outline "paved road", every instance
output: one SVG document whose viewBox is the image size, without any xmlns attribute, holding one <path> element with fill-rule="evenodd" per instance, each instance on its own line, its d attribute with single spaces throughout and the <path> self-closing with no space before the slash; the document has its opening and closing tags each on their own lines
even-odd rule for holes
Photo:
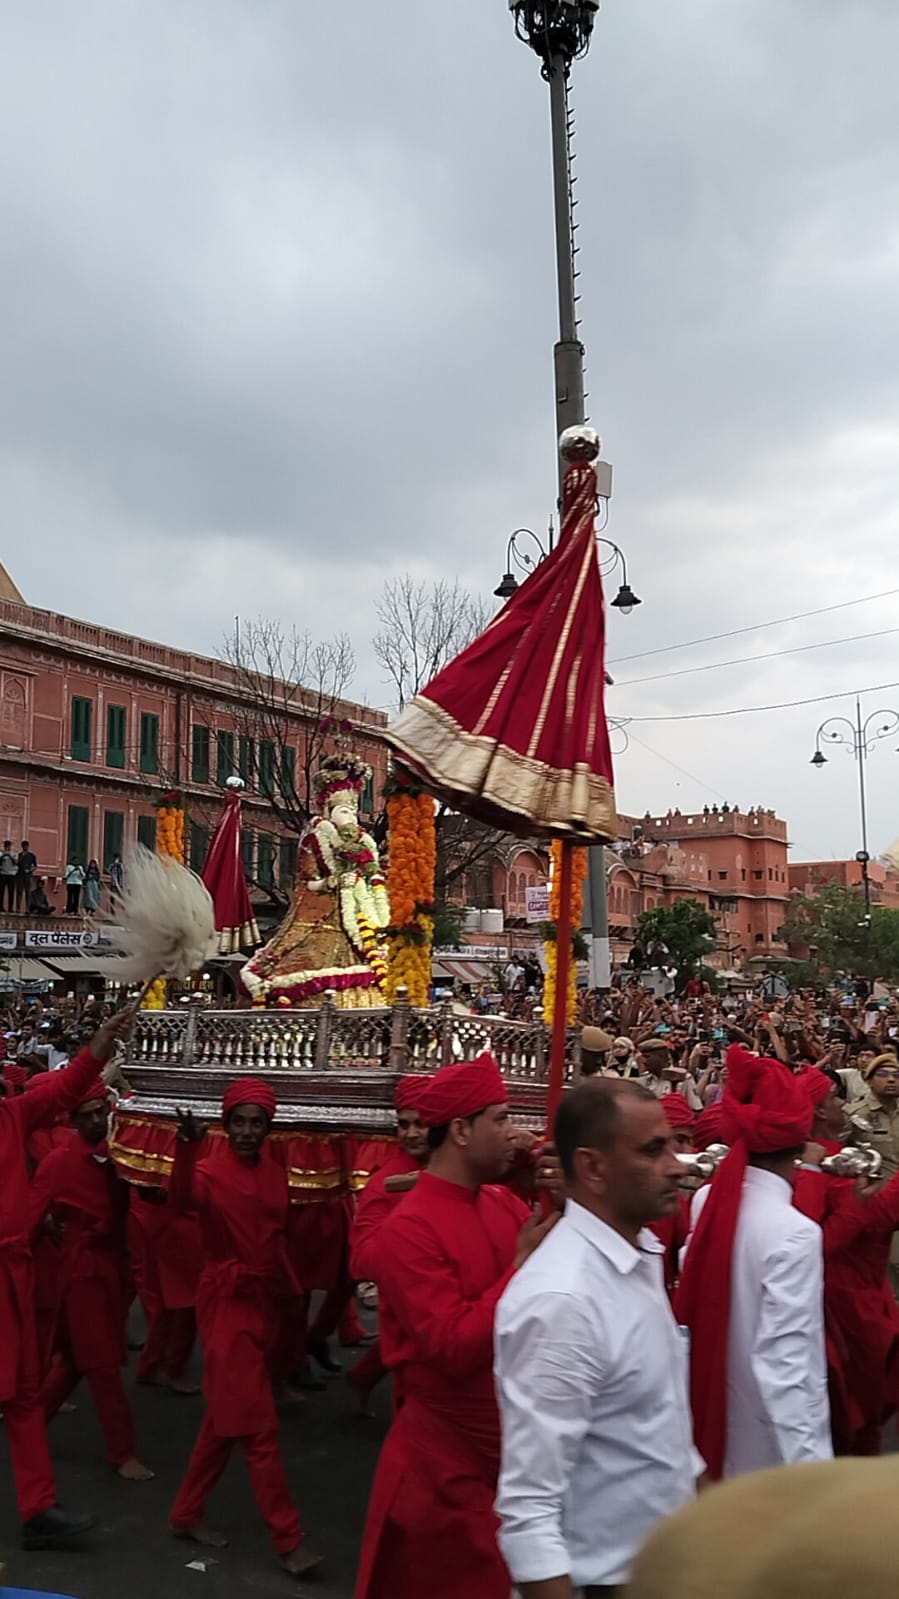
<svg viewBox="0 0 899 1599">
<path fill-rule="evenodd" d="M 231 1599 L 237 1595 L 318 1595 L 320 1599 L 351 1599 L 362 1524 L 373 1470 L 390 1411 L 388 1384 L 375 1397 L 376 1421 L 360 1420 L 354 1396 L 341 1379 L 332 1379 L 325 1394 L 306 1394 L 304 1406 L 282 1421 L 282 1447 L 295 1500 L 310 1537 L 327 1558 L 325 1577 L 300 1585 L 282 1575 L 275 1564 L 251 1494 L 242 1459 L 236 1453 L 210 1504 L 210 1522 L 229 1535 L 232 1544 L 205 1573 L 188 1569 L 188 1561 L 205 1558 L 203 1550 L 169 1538 L 166 1515 L 189 1455 L 202 1412 L 202 1398 L 179 1398 L 155 1389 L 132 1388 L 141 1457 L 159 1473 L 151 1484 L 124 1483 L 105 1465 L 101 1438 L 85 1386 L 76 1393 L 77 1413 L 57 1418 L 51 1428 L 51 1447 L 57 1468 L 61 1500 L 73 1507 L 95 1509 L 102 1524 L 81 1553 L 22 1554 L 5 1442 L 0 1444 L 0 1561 L 7 1561 L 5 1583 L 90 1599 Z M 346 1350 L 340 1356 L 348 1366 L 356 1355 Z"/>
<path fill-rule="evenodd" d="M 327 1572 L 314 1583 L 299 1585 L 282 1576 L 275 1564 L 249 1488 L 241 1458 L 236 1453 L 210 1504 L 210 1521 L 230 1536 L 231 1545 L 206 1572 L 189 1570 L 188 1561 L 204 1558 L 204 1552 L 168 1537 L 167 1512 L 189 1455 L 202 1411 L 202 1399 L 178 1398 L 157 1390 L 132 1388 L 141 1456 L 159 1473 L 151 1484 L 125 1484 L 105 1466 L 100 1435 L 86 1389 L 78 1390 L 76 1414 L 56 1419 L 50 1436 L 62 1499 L 73 1507 L 91 1507 L 101 1516 L 101 1526 L 81 1553 L 24 1555 L 18 1548 L 18 1529 L 5 1441 L 0 1442 L 0 1561 L 7 1560 L 6 1583 L 65 1594 L 77 1599 L 204 1599 L 237 1599 L 237 1595 L 307 1595 L 311 1599 L 352 1599 L 354 1573 L 369 1486 L 389 1415 L 389 1387 L 385 1384 L 375 1396 L 376 1421 L 363 1421 L 357 1415 L 354 1396 L 339 1378 L 322 1394 L 307 1394 L 304 1407 L 283 1419 L 282 1447 L 296 1503 L 311 1537 L 327 1558 Z M 892 1425 L 885 1446 L 892 1453 L 899 1445 Z M 345 1366 L 356 1356 L 342 1351 Z"/>
</svg>

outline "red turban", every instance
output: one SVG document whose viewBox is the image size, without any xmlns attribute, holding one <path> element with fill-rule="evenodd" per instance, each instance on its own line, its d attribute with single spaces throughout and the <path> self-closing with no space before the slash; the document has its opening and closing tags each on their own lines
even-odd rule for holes
<svg viewBox="0 0 899 1599">
<path fill-rule="evenodd" d="M 89 1086 L 80 1097 L 76 1110 L 80 1109 L 87 1103 L 101 1100 L 106 1101 L 109 1097 L 109 1091 L 107 1086 L 99 1076 Z"/>
<path fill-rule="evenodd" d="M 693 1126 L 695 1122 L 694 1114 L 688 1105 L 683 1095 L 676 1093 L 672 1093 L 662 1098 L 659 1102 L 666 1115 L 669 1125 L 672 1129 L 682 1127 Z"/>
<path fill-rule="evenodd" d="M 417 1108 L 427 1085 L 433 1080 L 429 1074 L 407 1074 L 397 1081 L 394 1096 L 394 1105 L 397 1112 L 410 1108 Z"/>
<path fill-rule="evenodd" d="M 274 1120 L 276 1111 L 276 1097 L 271 1087 L 261 1079 L 249 1077 L 233 1081 L 225 1091 L 223 1098 L 223 1119 L 226 1123 L 230 1114 L 238 1106 L 250 1104 L 259 1106 L 266 1114 L 270 1122 Z"/>
<path fill-rule="evenodd" d="M 720 1479 L 723 1471 L 727 1426 L 726 1385 L 733 1246 L 749 1154 L 778 1153 L 803 1144 L 810 1133 L 813 1114 L 812 1100 L 781 1062 L 755 1056 L 737 1042 L 726 1051 L 727 1083 L 718 1109 L 723 1140 L 733 1146 L 716 1173 L 687 1255 L 674 1305 L 677 1320 L 690 1330 L 691 1396 L 695 1440 L 712 1479 Z"/>
<path fill-rule="evenodd" d="M 824 1072 L 816 1068 L 811 1068 L 799 1076 L 796 1081 L 806 1095 L 814 1109 L 820 1107 L 829 1094 L 834 1088 L 833 1080 Z"/>
<path fill-rule="evenodd" d="M 493 1055 L 485 1052 L 474 1060 L 444 1067 L 434 1075 L 418 1102 L 419 1118 L 425 1126 L 444 1126 L 455 1118 L 472 1116 L 495 1104 L 507 1103 L 508 1091 Z"/>
<path fill-rule="evenodd" d="M 810 1102 L 798 1079 L 779 1061 L 754 1055 L 738 1042 L 730 1045 L 726 1055 L 727 1081 L 721 1103 L 725 1141 L 732 1144 L 742 1137 L 750 1154 L 775 1153 L 804 1143 L 810 1133 L 812 1116 Z"/>
<path fill-rule="evenodd" d="M 694 1135 L 694 1147 L 700 1151 L 707 1149 L 712 1144 L 725 1142 L 723 1126 L 722 1108 L 720 1101 L 707 1107 L 702 1111 L 697 1119 Z"/>
</svg>

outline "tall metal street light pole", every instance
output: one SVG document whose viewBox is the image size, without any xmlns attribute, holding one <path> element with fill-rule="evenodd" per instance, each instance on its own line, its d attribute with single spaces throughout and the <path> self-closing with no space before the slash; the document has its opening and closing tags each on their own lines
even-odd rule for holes
<svg viewBox="0 0 899 1599">
<path fill-rule="evenodd" d="M 858 771 L 861 836 L 862 848 L 855 856 L 861 867 L 865 910 L 864 925 L 866 957 L 869 978 L 873 977 L 872 964 L 872 929 L 868 839 L 867 800 L 865 765 L 869 752 L 879 740 L 893 735 L 899 728 L 899 712 L 881 709 L 872 713 L 862 722 L 861 701 L 857 697 L 855 723 L 845 717 L 832 717 L 820 725 L 817 732 L 815 752 L 810 763 L 819 770 L 828 762 L 821 748 L 822 741 L 843 746 L 855 759 Z"/>
<path fill-rule="evenodd" d="M 584 348 L 579 336 L 577 283 L 572 161 L 572 116 L 568 94 L 572 63 L 587 53 L 600 0 L 508 0 L 518 37 L 538 54 L 542 76 L 549 83 L 556 254 L 559 312 L 559 337 L 554 349 L 557 443 L 564 429 L 585 422 Z M 591 932 L 590 986 L 604 989 L 610 984 L 610 956 L 604 848 L 596 845 L 588 850 L 587 902 Z M 611 469 L 605 466 L 609 493 Z M 563 463 L 559 460 L 559 480 L 561 486 Z M 604 463 L 596 463 L 602 480 Z"/>
</svg>

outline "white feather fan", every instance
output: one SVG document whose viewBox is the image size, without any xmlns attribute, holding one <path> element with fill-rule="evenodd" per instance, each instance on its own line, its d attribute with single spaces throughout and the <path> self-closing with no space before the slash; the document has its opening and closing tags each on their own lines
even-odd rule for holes
<svg viewBox="0 0 899 1599">
<path fill-rule="evenodd" d="M 127 863 L 120 914 L 124 927 L 123 943 L 127 956 L 122 974 L 132 981 L 151 981 L 158 977 L 186 981 L 219 951 L 212 898 L 198 876 L 173 860 L 164 860 L 139 844 Z"/>
</svg>

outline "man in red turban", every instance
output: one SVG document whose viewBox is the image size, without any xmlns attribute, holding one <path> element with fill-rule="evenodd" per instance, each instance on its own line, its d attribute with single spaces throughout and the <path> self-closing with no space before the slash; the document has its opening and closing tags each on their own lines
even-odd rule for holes
<svg viewBox="0 0 899 1599">
<path fill-rule="evenodd" d="M 41 1397 L 41 1366 L 34 1311 L 34 1273 L 29 1241 L 29 1185 L 26 1158 L 26 1143 L 39 1129 L 52 1127 L 60 1115 L 70 1112 L 80 1102 L 87 1087 L 111 1057 L 116 1043 L 134 1023 L 134 1011 L 129 1007 L 106 1021 L 66 1069 L 44 1075 L 32 1092 L 0 1101 L 0 1390 L 25 1549 L 46 1549 L 62 1544 L 95 1526 L 95 1517 L 66 1514 L 59 1506 L 47 1445 L 45 1417 Z"/>
<path fill-rule="evenodd" d="M 832 1454 L 823 1329 L 823 1257 L 821 1229 L 792 1207 L 792 1178 L 796 1160 L 802 1153 L 812 1125 L 812 1101 L 781 1062 L 756 1056 L 736 1042 L 727 1051 L 727 1084 L 720 1104 L 722 1137 L 732 1148 L 713 1179 L 689 1247 L 675 1303 L 676 1316 L 689 1329 L 691 1341 L 691 1394 L 696 1442 L 713 1478 L 728 1477 L 776 1464 L 828 1458 Z"/>
<path fill-rule="evenodd" d="M 663 1266 L 666 1288 L 672 1297 L 678 1276 L 680 1253 L 687 1240 L 689 1232 L 689 1208 L 690 1192 L 685 1190 L 680 1193 L 677 1211 L 652 1221 L 647 1224 L 664 1248 Z M 670 1130 L 672 1147 L 676 1153 L 687 1153 L 692 1150 L 696 1118 L 683 1096 L 677 1092 L 666 1095 L 658 1102 L 665 1113 Z"/>
<path fill-rule="evenodd" d="M 385 1362 L 398 1373 L 403 1398 L 383 1447 L 371 1494 L 355 1599 L 455 1599 L 466 1593 L 481 1599 L 508 1599 L 512 1581 L 497 1546 L 494 1505 L 500 1457 L 499 1421 L 493 1381 L 493 1329 L 496 1304 L 515 1270 L 539 1243 L 553 1221 L 529 1216 L 525 1204 L 498 1183 L 512 1160 L 513 1140 L 505 1084 L 491 1055 L 438 1070 L 418 1101 L 419 1119 L 428 1128 L 429 1166 L 381 1228 L 376 1263 Z"/>
<path fill-rule="evenodd" d="M 290 1494 L 278 1443 L 278 1425 L 270 1372 L 287 1306 L 301 1291 L 286 1254 L 288 1186 L 285 1168 L 273 1155 L 267 1142 L 277 1106 L 272 1088 L 260 1079 L 246 1078 L 230 1084 L 223 1098 L 224 1137 L 211 1138 L 190 1113 L 179 1112 L 178 1142 L 169 1197 L 176 1209 L 199 1211 L 203 1258 L 197 1290 L 197 1321 L 204 1348 L 204 1394 L 208 1405 L 191 1459 L 169 1518 L 174 1533 L 210 1547 L 223 1548 L 228 1540 L 205 1525 L 204 1502 L 222 1475 L 236 1442 L 243 1450 L 256 1500 L 283 1568 L 293 1577 L 310 1573 L 321 1561 L 309 1548 Z"/>
<path fill-rule="evenodd" d="M 63 1229 L 58 1268 L 61 1297 L 55 1337 L 56 1356 L 44 1380 L 42 1396 L 48 1421 L 55 1415 L 84 1376 L 87 1380 L 111 1464 L 121 1477 L 134 1481 L 149 1481 L 155 1474 L 137 1458 L 133 1416 L 122 1378 L 121 1367 L 127 1364 L 127 1316 L 131 1293 L 127 1235 L 129 1189 L 108 1158 L 109 1092 L 101 1077 L 97 1077 L 84 1088 L 71 1120 L 77 1136 L 45 1157 L 32 1180 L 29 1227 L 33 1238 L 49 1216 Z"/>
<path fill-rule="evenodd" d="M 412 1187 L 428 1158 L 426 1131 L 419 1117 L 418 1104 L 431 1078 L 423 1074 L 409 1074 L 398 1080 L 394 1096 L 397 1124 L 395 1144 L 383 1164 L 375 1170 L 363 1189 L 351 1230 L 350 1247 L 350 1268 L 353 1278 L 361 1283 L 377 1281 L 377 1255 L 383 1224 L 403 1198 L 403 1190 L 389 1190 L 384 1186 L 387 1179 L 409 1178 Z M 379 1339 L 355 1366 L 347 1372 L 347 1381 L 358 1394 L 363 1414 L 369 1414 L 368 1402 L 371 1391 L 386 1374 Z"/>
<path fill-rule="evenodd" d="M 877 1454 L 882 1449 L 882 1428 L 899 1404 L 899 1309 L 887 1283 L 887 1270 L 894 1229 L 899 1225 L 899 1173 L 860 1199 L 854 1179 L 823 1172 L 820 1163 L 825 1154 L 835 1154 L 843 1147 L 844 1109 L 832 1077 L 813 1068 L 798 1079 L 814 1107 L 812 1138 L 794 1186 L 794 1205 L 821 1226 L 824 1239 L 825 1265 L 824 1296 L 833 1438 L 836 1453 Z"/>
</svg>

